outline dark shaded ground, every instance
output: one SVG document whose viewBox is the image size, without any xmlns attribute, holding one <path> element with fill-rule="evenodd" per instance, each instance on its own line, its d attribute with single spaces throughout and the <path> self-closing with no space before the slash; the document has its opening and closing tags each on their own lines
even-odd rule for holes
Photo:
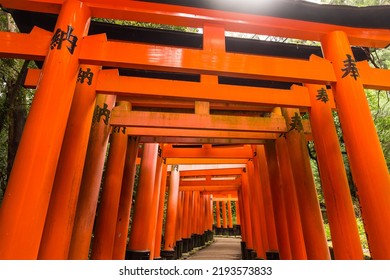
<svg viewBox="0 0 390 280">
<path fill-rule="evenodd" d="M 209 246 L 196 252 L 196 253 L 188 257 L 187 259 L 192 260 L 241 260 L 241 244 L 240 246 L 241 238 L 232 238 L 214 237 L 215 242 Z"/>
</svg>

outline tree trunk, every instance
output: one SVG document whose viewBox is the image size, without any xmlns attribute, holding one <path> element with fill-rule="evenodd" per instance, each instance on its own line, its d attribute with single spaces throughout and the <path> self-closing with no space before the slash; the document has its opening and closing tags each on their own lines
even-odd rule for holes
<svg viewBox="0 0 390 280">
<path fill-rule="evenodd" d="M 20 140 L 23 130 L 26 119 L 27 114 L 26 105 L 26 96 L 21 90 L 27 73 L 29 62 L 27 59 L 23 64 L 23 65 L 17 79 L 15 83 L 9 86 L 9 90 L 7 95 L 8 115 L 8 149 L 7 172 L 7 178 L 9 177 L 13 164 L 16 153 Z"/>
</svg>

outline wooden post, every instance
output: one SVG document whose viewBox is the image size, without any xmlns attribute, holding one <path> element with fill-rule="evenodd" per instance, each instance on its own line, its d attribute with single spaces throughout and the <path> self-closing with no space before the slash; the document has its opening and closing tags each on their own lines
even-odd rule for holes
<svg viewBox="0 0 390 280">
<path fill-rule="evenodd" d="M 326 206 L 326 211 L 329 223 L 335 259 L 343 260 L 346 259 L 363 259 L 363 254 L 358 230 L 347 178 L 344 167 L 344 164 L 339 144 L 338 137 L 334 125 L 333 117 L 329 103 L 317 99 L 319 94 L 324 91 L 327 87 L 316 85 L 306 85 L 309 90 L 312 106 L 310 109 L 310 119 L 321 178 L 322 188 L 324 195 Z"/>
<path fill-rule="evenodd" d="M 235 201 L 236 211 L 236 224 L 239 225 L 241 224 L 240 207 L 240 205 L 239 201 Z"/>
<path fill-rule="evenodd" d="M 128 233 L 132 203 L 136 171 L 137 164 L 136 164 L 138 152 L 139 142 L 139 137 L 129 137 L 126 152 L 126 157 L 121 190 L 121 195 L 119 205 L 115 236 L 113 252 L 113 256 L 112 259 L 117 260 L 124 260 L 125 258 Z"/>
<path fill-rule="evenodd" d="M 178 201 L 177 218 L 175 234 L 176 238 L 175 259 L 180 259 L 182 255 L 183 251 L 183 214 L 184 196 L 184 192 L 180 191 L 179 192 Z"/>
<path fill-rule="evenodd" d="M 268 168 L 264 145 L 255 145 L 256 156 L 254 158 L 255 167 L 257 167 L 262 187 L 262 192 L 264 208 L 265 219 L 268 241 L 268 251 L 278 251 L 278 247 L 276 231 L 275 223 L 274 210 L 271 193 L 271 186 L 270 184 Z"/>
<path fill-rule="evenodd" d="M 227 228 L 227 216 L 226 205 L 226 201 L 224 201 L 226 200 L 222 201 L 222 218 L 223 232 L 225 235 L 225 232 Z"/>
<path fill-rule="evenodd" d="M 265 222 L 263 199 L 261 191 L 262 187 L 258 175 L 255 171 L 253 159 L 250 159 L 247 164 L 247 171 L 249 179 L 249 188 L 250 200 L 251 218 L 252 232 L 253 248 L 256 252 L 258 258 L 265 259 L 265 252 L 268 246 L 268 241 Z"/>
<path fill-rule="evenodd" d="M 216 201 L 215 204 L 216 202 L 216 227 L 217 229 L 221 228 L 221 219 L 220 214 L 221 216 L 220 212 L 221 214 L 220 210 L 221 212 L 220 205 L 220 201 Z"/>
<path fill-rule="evenodd" d="M 354 59 L 347 36 L 343 31 L 334 31 L 323 37 L 321 41 L 325 58 L 332 62 L 336 76 L 337 82 L 332 87 L 340 121 L 343 131 L 343 135 L 354 180 L 357 187 L 363 217 L 372 259 L 390 259 L 390 240 L 388 236 L 390 229 L 390 180 L 389 173 L 371 115 L 360 77 L 354 64 Z"/>
<path fill-rule="evenodd" d="M 250 210 L 250 197 L 251 195 L 249 187 L 248 173 L 247 173 L 246 169 L 245 169 L 242 174 L 242 185 L 241 189 L 243 205 L 242 209 L 244 213 L 243 217 L 245 218 L 245 222 L 244 224 L 245 230 L 245 234 L 246 250 L 250 252 L 253 251 L 254 247 L 253 239 L 252 234 L 252 214 Z"/>
<path fill-rule="evenodd" d="M 150 259 L 152 260 L 161 256 L 155 256 L 156 241 L 159 245 L 159 250 L 160 252 L 161 244 L 161 234 L 160 236 L 158 240 L 159 241 L 156 240 L 156 236 L 158 220 L 158 216 L 160 196 L 162 186 L 161 182 L 163 165 L 164 165 L 162 155 L 162 146 L 161 144 L 158 148 L 158 156 L 156 166 L 156 171 L 154 191 L 153 196 L 152 213 L 152 217 L 151 221 L 153 224 L 153 226 L 149 242 L 150 242 L 151 246 L 150 253 Z M 165 190 L 165 185 L 164 188 Z"/>
<path fill-rule="evenodd" d="M 76 84 L 79 67 L 78 55 L 83 36 L 87 34 L 91 17 L 89 8 L 82 2 L 74 0 L 68 0 L 62 6 L 55 28 L 56 32 L 53 36 L 51 47 L 46 57 L 41 78 L 26 122 L 10 176 L 0 212 L 0 259 L 37 259 L 54 180 L 58 161 Z M 55 41 L 57 35 L 65 34 L 69 34 L 68 40 Z"/>
<path fill-rule="evenodd" d="M 141 260 L 149 259 L 152 245 L 150 241 L 154 231 L 155 223 L 154 223 L 152 207 L 154 194 L 157 158 L 158 154 L 158 144 L 144 144 L 143 147 L 141 163 L 140 176 L 136 199 L 130 236 L 130 240 L 127 247 L 126 255 L 126 259 Z"/>
<path fill-rule="evenodd" d="M 320 260 L 325 259 L 330 259 L 330 253 L 328 247 L 320 208 L 311 168 L 310 161 L 307 149 L 307 142 L 302 129 L 294 129 L 286 134 L 288 149 L 290 155 L 291 165 L 294 177 L 295 185 L 298 201 L 306 249 L 308 259 Z M 298 109 L 282 109 L 283 114 L 285 117 L 288 124 L 294 123 L 293 117 L 300 118 Z"/>
<path fill-rule="evenodd" d="M 192 193 L 189 191 L 184 191 L 183 207 L 182 224 L 182 229 L 183 249 L 183 253 L 187 253 L 189 249 L 188 247 L 189 243 L 190 234 L 188 231 L 189 223 L 188 216 L 189 218 L 190 200 L 190 196 L 192 196 Z"/>
<path fill-rule="evenodd" d="M 231 229 L 233 228 L 232 210 L 232 204 L 231 206 L 232 201 L 229 199 L 228 198 L 227 204 L 228 210 L 228 228 Z M 229 195 L 229 197 L 230 199 L 231 197 L 231 195 Z"/>
<path fill-rule="evenodd" d="M 82 75 L 78 79 L 65 133 L 52 190 L 49 206 L 39 250 L 38 259 L 52 259 L 67 260 L 74 222 L 75 215 L 85 159 L 95 103 L 96 97 L 95 87 L 100 67 L 91 65 L 81 65 L 79 69 L 79 73 L 88 73 L 88 77 L 84 79 Z"/>
<path fill-rule="evenodd" d="M 290 243 L 291 255 L 293 260 L 300 260 L 307 259 L 304 237 L 303 235 L 298 203 L 291 163 L 286 141 L 285 137 L 279 137 L 276 141 L 276 147 L 278 162 L 279 167 L 280 171 L 283 189 L 283 199 L 285 204 L 288 229 Z"/>
<path fill-rule="evenodd" d="M 156 229 L 155 240 L 154 259 L 161 259 L 161 250 L 162 236 L 164 213 L 165 199 L 167 180 L 167 167 L 165 158 L 163 158 L 162 172 L 161 181 L 160 193 L 158 205 L 158 212 Z"/>
<path fill-rule="evenodd" d="M 290 240 L 289 239 L 289 232 L 287 218 L 285 201 L 283 192 L 284 188 L 282 184 L 281 174 L 278 163 L 277 158 L 275 143 L 274 141 L 267 141 L 265 145 L 265 150 L 267 161 L 270 182 L 271 188 L 270 188 L 274 212 L 276 232 L 277 236 L 279 254 L 281 260 L 287 260 L 292 259 Z"/>
<path fill-rule="evenodd" d="M 166 217 L 165 237 L 165 241 L 164 250 L 167 251 L 174 251 L 175 246 L 176 242 L 176 235 L 175 233 L 176 229 L 176 225 L 178 213 L 177 214 L 178 208 L 179 188 L 180 174 L 178 169 L 179 167 L 178 165 L 174 165 L 171 167 L 170 184 L 168 194 L 168 205 Z"/>
<path fill-rule="evenodd" d="M 122 184 L 122 180 L 124 169 L 127 144 L 128 137 L 124 128 L 118 127 L 114 127 L 111 136 L 109 155 L 108 154 L 107 164 L 97 217 L 94 229 L 94 237 L 92 247 L 91 259 L 100 260 L 107 260 L 112 259 L 117 218 Z M 131 111 L 131 106 L 129 102 L 121 101 L 118 106 L 113 109 L 113 111 Z"/>
<path fill-rule="evenodd" d="M 109 118 L 116 99 L 116 95 L 97 95 L 95 110 L 95 117 L 92 123 L 85 162 L 83 172 L 76 212 L 69 252 L 68 258 L 75 260 L 88 259 L 92 234 L 101 182 L 110 130 L 109 122 Z M 99 113 L 100 111 L 102 115 L 98 117 Z"/>
</svg>

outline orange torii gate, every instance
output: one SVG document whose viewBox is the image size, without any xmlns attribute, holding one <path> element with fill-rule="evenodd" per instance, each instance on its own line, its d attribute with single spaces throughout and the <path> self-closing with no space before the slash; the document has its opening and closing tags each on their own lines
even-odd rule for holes
<svg viewBox="0 0 390 280">
<path fill-rule="evenodd" d="M 265 10 L 230 6 L 235 1 L 225 1 L 210 9 L 203 0 L 194 6 L 188 6 L 182 1 L 64 0 L 0 0 L 4 8 L 54 14 L 58 15 L 53 32 L 35 28 L 29 33 L 0 32 L 0 56 L 44 61 L 43 70 L 30 73 L 29 85 L 38 85 L 0 211 L 0 259 L 87 259 L 101 178 L 110 125 L 116 128 L 113 134 L 138 136 L 126 145 L 119 144 L 109 153 L 128 154 L 121 162 L 134 171 L 137 143 L 144 143 L 140 184 L 144 185 L 143 202 L 151 206 L 147 216 L 156 223 L 159 214 L 158 201 L 165 189 L 163 159 L 157 155 L 158 143 L 255 144 L 256 155 L 249 161 L 235 161 L 247 164 L 238 195 L 243 233 L 248 258 L 266 258 L 265 253 L 276 248 L 283 259 L 328 259 L 329 255 L 324 240 L 323 227 L 305 146 L 308 137 L 312 137 L 316 145 L 335 254 L 338 259 L 362 259 L 362 254 L 339 146 L 331 113 L 332 107 L 337 107 L 352 171 L 357 187 L 371 253 L 374 259 L 390 259 L 390 242 L 387 238 L 390 221 L 390 200 L 389 175 L 364 93 L 364 88 L 390 89 L 388 70 L 371 69 L 366 62 L 356 62 L 350 45 L 382 48 L 390 43 L 390 31 L 378 22 L 357 27 L 339 22 L 328 22 L 305 17 L 301 15 L 288 17 Z M 107 39 L 105 34 L 88 35 L 91 17 L 113 18 L 203 28 L 203 48 L 182 47 Z M 321 42 L 324 58 L 301 59 L 226 51 L 224 30 L 288 37 Z M 100 67 L 127 68 L 200 75 L 200 81 L 172 81 L 150 78 L 124 77 L 115 69 L 100 71 Z M 135 254 L 154 252 L 158 234 L 157 225 L 148 224 L 148 235 L 134 231 L 127 249 Z M 297 83 L 288 89 L 275 89 L 220 83 L 218 77 Z M 184 217 L 205 213 L 207 207 L 199 207 L 201 199 L 199 194 L 191 196 L 187 192 L 179 199 Z M 200 233 L 201 225 L 185 225 L 185 218 L 176 228 L 177 237 L 188 238 L 192 232 Z M 123 183 L 133 179 L 115 181 L 117 193 L 109 193 L 107 203 L 122 204 Z M 329 8 L 307 3 L 294 4 L 295 11 L 305 7 L 325 16 Z M 130 206 L 126 204 L 116 212 L 110 206 L 106 214 L 110 222 L 121 213 L 126 217 Z M 140 109 L 152 105 L 159 108 L 188 108 L 192 113 L 176 111 L 154 112 Z M 223 110 L 238 102 L 237 115 L 213 114 L 211 110 Z M 270 196 L 274 206 L 274 218 L 265 214 L 263 210 Z M 94 105 L 92 99 L 94 93 L 98 95 L 88 149 L 86 149 Z M 300 110 L 309 111 L 311 125 L 300 120 Z M 113 109 L 116 97 L 120 101 L 130 101 L 130 106 Z M 121 227 L 119 221 L 108 229 L 114 239 Z M 358 22 L 362 13 L 370 14 L 370 8 L 354 10 Z M 115 253 L 119 245 L 114 245 L 106 251 L 123 259 L 123 253 Z M 80 154 L 75 156 L 72 141 L 76 135 Z M 228 163 L 229 159 L 215 157 L 207 162 Z M 263 169 L 260 165 L 267 161 L 268 170 L 258 177 Z M 189 156 L 184 163 L 203 162 Z M 280 8 L 289 4 L 285 1 L 274 1 Z M 181 163 L 174 158 L 165 164 Z"/>
</svg>

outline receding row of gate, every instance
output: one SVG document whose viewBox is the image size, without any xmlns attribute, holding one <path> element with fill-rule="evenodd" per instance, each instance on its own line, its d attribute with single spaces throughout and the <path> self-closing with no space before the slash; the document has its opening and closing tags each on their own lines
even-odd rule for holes
<svg viewBox="0 0 390 280">
<path fill-rule="evenodd" d="M 120 259 L 171 258 L 212 240 L 213 228 L 220 233 L 234 227 L 231 208 L 233 203 L 242 238 L 244 258 L 331 259 L 307 150 L 307 141 L 314 141 L 316 149 L 335 259 L 364 259 L 339 142 L 333 120 L 332 110 L 337 110 L 359 200 L 372 259 L 390 259 L 390 193 L 389 174 L 363 88 L 390 89 L 390 71 L 371 68 L 365 60 L 358 61 L 351 46 L 384 48 L 390 43 L 390 30 L 384 26 L 358 26 L 336 23 L 296 18 L 297 9 L 314 9 L 320 15 L 328 7 L 277 0 L 274 5 L 293 8 L 287 16 L 262 14 L 259 7 L 251 11 L 242 7 L 236 12 L 223 6 L 206 7 L 203 0 L 192 7 L 182 1 L 0 0 L 3 7 L 24 15 L 19 19 L 21 24 L 36 13 L 58 15 L 54 28 L 49 31 L 37 27 L 48 22 L 31 22 L 35 27 L 28 33 L 0 32 L 0 56 L 44 61 L 43 69 L 29 69 L 25 86 L 37 88 L 0 211 L 0 259 Z M 225 31 L 254 33 L 318 41 L 322 48 L 308 58 L 260 54 L 253 48 L 247 53 L 227 51 Z M 125 27 L 106 24 L 106 34 L 89 33 L 97 23 L 91 23 L 91 17 L 121 19 L 202 28 L 203 34 L 184 35 L 180 33 L 159 31 L 161 36 L 187 36 L 201 39 L 201 46 L 193 47 L 143 42 L 139 37 L 151 31 L 139 28 L 137 39 L 115 38 Z M 359 10 L 357 16 L 368 18 L 374 15 L 369 8 Z M 269 44 L 267 51 L 285 46 Z M 253 44 L 243 39 L 236 44 Z M 344 7 L 349 14 L 358 11 Z M 138 186 L 133 198 L 134 180 Z M 221 227 L 220 206 L 224 217 Z M 342 11 L 333 6 L 335 14 Z"/>
</svg>

